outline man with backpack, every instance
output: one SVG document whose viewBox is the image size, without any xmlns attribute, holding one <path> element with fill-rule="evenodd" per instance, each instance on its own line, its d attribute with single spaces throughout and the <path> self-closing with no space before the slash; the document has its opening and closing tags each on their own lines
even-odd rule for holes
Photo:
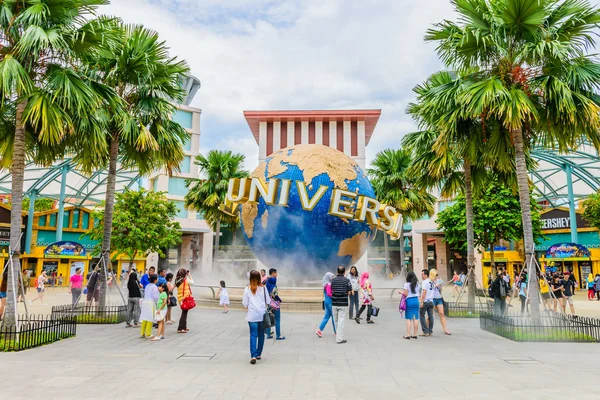
<svg viewBox="0 0 600 400">
<path fill-rule="evenodd" d="M 86 304 L 88 307 L 92 305 L 92 300 L 94 300 L 97 304 L 99 300 L 99 264 L 93 264 L 91 272 L 88 275 L 87 291 Z"/>
<path fill-rule="evenodd" d="M 506 310 L 506 298 L 509 297 L 509 292 L 510 288 L 505 279 L 504 278 L 504 272 L 498 272 L 497 276 L 492 284 L 491 289 L 491 295 L 494 299 L 494 315 L 499 316 L 503 316 Z"/>
</svg>

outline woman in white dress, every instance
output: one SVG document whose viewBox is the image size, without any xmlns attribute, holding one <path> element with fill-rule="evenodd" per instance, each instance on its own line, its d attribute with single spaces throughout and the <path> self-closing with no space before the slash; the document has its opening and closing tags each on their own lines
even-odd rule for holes
<svg viewBox="0 0 600 400">
<path fill-rule="evenodd" d="M 220 283 L 220 287 L 219 291 L 217 295 L 220 299 L 220 304 L 224 309 L 223 313 L 228 313 L 228 307 L 227 307 L 230 303 L 228 292 L 226 286 L 225 281 L 221 280 Z"/>
</svg>

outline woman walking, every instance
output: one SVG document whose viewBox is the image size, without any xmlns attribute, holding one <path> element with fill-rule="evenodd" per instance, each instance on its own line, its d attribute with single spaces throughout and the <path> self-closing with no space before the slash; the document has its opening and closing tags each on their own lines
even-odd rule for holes
<svg viewBox="0 0 600 400">
<path fill-rule="evenodd" d="M 360 290 L 359 275 L 356 267 L 352 266 L 349 272 L 348 277 L 350 281 L 352 288 L 352 293 L 349 297 L 349 318 L 354 319 L 353 315 L 358 315 L 359 311 L 359 294 Z"/>
<path fill-rule="evenodd" d="M 250 363 L 254 365 L 257 361 L 261 359 L 265 338 L 265 329 L 263 322 L 267 307 L 268 296 L 267 291 L 261 281 L 260 271 L 252 270 L 249 275 L 249 285 L 245 288 L 242 301 L 243 306 L 247 309 L 246 319 L 249 325 L 250 341 L 250 351 L 251 359 Z"/>
<path fill-rule="evenodd" d="M 429 276 L 431 281 L 435 284 L 433 297 L 434 307 L 436 310 L 440 319 L 441 324 L 446 335 L 451 335 L 447 328 L 445 315 L 444 312 L 444 301 L 441 293 L 442 291 L 442 286 L 444 282 L 437 276 L 437 269 L 432 269 Z"/>
<path fill-rule="evenodd" d="M 406 309 L 405 313 L 406 325 L 406 335 L 402 338 L 407 339 L 418 339 L 417 335 L 419 326 L 419 297 L 420 287 L 416 275 L 412 271 L 407 274 L 407 281 L 404 285 L 403 290 L 403 294 L 406 299 Z M 413 329 L 414 335 L 411 335 L 411 328 Z"/>
<path fill-rule="evenodd" d="M 39 299 L 42 304 L 45 305 L 43 302 L 45 288 L 45 284 L 48 283 L 48 277 L 46 272 L 45 269 L 37 279 L 36 282 L 36 287 L 38 295 L 38 296 L 28 302 L 31 306 L 33 302 Z"/>
<path fill-rule="evenodd" d="M 525 315 L 525 311 L 527 307 L 527 299 L 528 295 L 527 288 L 527 278 L 526 274 L 522 274 L 522 275 L 519 280 L 518 287 L 519 293 L 519 297 L 521 304 L 521 315 L 523 316 Z"/>
<path fill-rule="evenodd" d="M 375 322 L 371 320 L 372 310 L 372 302 L 374 299 L 372 293 L 372 286 L 369 279 L 369 273 L 365 271 L 361 275 L 360 283 L 361 291 L 361 307 L 355 319 L 356 323 L 360 325 L 360 316 L 367 307 L 367 324 L 372 324 Z"/>
<path fill-rule="evenodd" d="M 170 272 L 164 277 L 167 282 L 168 297 L 167 312 L 165 318 L 165 324 L 171 325 L 175 322 L 171 318 L 172 309 L 176 304 L 176 299 L 173 294 L 174 289 L 175 287 L 172 281 L 173 281 L 174 274 Z"/>
<path fill-rule="evenodd" d="M 330 318 L 332 323 L 334 334 L 336 334 L 336 329 L 332 309 L 332 298 L 331 281 L 335 274 L 328 272 L 323 276 L 323 293 L 324 299 L 323 304 L 325 313 L 323 318 L 316 333 L 318 337 L 323 337 L 323 332 L 322 332 Z"/>
<path fill-rule="evenodd" d="M 138 280 L 136 271 L 132 271 L 129 275 L 128 282 L 127 281 L 128 296 L 126 328 L 137 327 L 139 326 L 141 292 L 140 289 L 141 285 Z"/>
<path fill-rule="evenodd" d="M 176 283 L 178 299 L 180 307 L 182 306 L 183 299 L 193 296 L 192 295 L 190 284 L 194 284 L 188 270 L 182 268 L 177 272 L 176 279 Z M 181 315 L 179 321 L 177 333 L 185 333 L 189 332 L 187 325 L 187 316 L 189 310 L 181 308 Z"/>
<path fill-rule="evenodd" d="M 588 296 L 587 294 L 588 301 L 592 301 L 594 298 L 595 291 L 594 286 L 595 286 L 594 277 L 592 273 L 589 273 L 588 278 L 587 276 L 587 280 Z"/>
</svg>

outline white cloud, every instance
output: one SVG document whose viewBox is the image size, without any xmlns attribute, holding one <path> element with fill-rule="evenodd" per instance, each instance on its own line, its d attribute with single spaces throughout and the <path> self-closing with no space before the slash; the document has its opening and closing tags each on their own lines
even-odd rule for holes
<svg viewBox="0 0 600 400">
<path fill-rule="evenodd" d="M 416 128 L 404 111 L 412 96 L 412 87 L 440 68 L 433 45 L 423 43 L 424 32 L 432 24 L 453 15 L 449 0 L 367 0 L 359 2 L 350 0 L 245 0 L 113 0 L 111 5 L 103 9 L 105 13 L 118 16 L 128 23 L 139 23 L 156 30 L 172 49 L 172 54 L 188 61 L 193 74 L 201 80 L 202 86 L 192 105 L 202 108 L 202 152 L 215 148 L 233 150 L 247 155 L 246 166 L 251 169 L 256 166 L 258 150 L 241 111 L 251 109 L 301 109 L 382 108 L 382 116 L 367 151 L 368 158 L 386 147 L 398 147 L 401 136 Z"/>
</svg>

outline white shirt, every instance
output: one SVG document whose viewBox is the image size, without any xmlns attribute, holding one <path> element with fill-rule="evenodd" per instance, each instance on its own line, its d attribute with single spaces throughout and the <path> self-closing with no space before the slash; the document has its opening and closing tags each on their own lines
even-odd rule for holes
<svg viewBox="0 0 600 400">
<path fill-rule="evenodd" d="M 419 295 L 420 290 L 420 286 L 418 282 L 415 288 L 415 293 L 411 292 L 411 286 L 410 282 L 408 282 L 404 284 L 403 288 L 408 291 L 407 298 L 416 297 L 420 296 Z"/>
<path fill-rule="evenodd" d="M 348 279 L 349 279 L 353 290 L 356 291 L 360 290 L 359 277 L 355 277 L 351 274 L 348 274 Z"/>
<path fill-rule="evenodd" d="M 428 278 L 423 281 L 422 285 L 422 289 L 426 292 L 425 298 L 425 302 L 430 301 L 432 301 L 434 297 L 434 283 Z"/>
<path fill-rule="evenodd" d="M 435 299 L 440 299 L 442 298 L 441 291 L 441 286 L 443 283 L 443 281 L 442 280 L 438 278 L 435 282 L 435 285 L 439 284 L 440 285 L 439 287 L 435 286 L 434 287 L 433 294 L 434 292 L 433 297 Z"/>
<path fill-rule="evenodd" d="M 269 297 L 264 286 L 260 286 L 262 287 L 258 287 L 255 294 L 253 294 L 249 287 L 245 288 L 242 301 L 243 306 L 247 309 L 246 320 L 249 322 L 262 322 L 266 311 L 266 302 Z"/>
</svg>

